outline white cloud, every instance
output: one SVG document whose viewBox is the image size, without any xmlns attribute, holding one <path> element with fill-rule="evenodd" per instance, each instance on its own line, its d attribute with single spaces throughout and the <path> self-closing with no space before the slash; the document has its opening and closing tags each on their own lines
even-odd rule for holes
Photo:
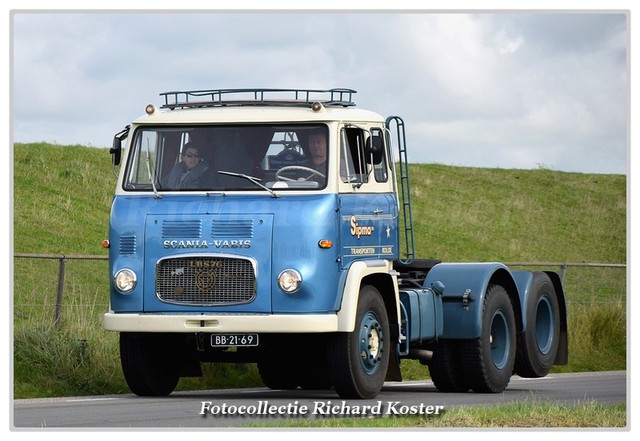
<svg viewBox="0 0 640 441">
<path fill-rule="evenodd" d="M 15 142 L 50 141 L 108 146 L 114 133 L 138 115 L 148 102 L 159 103 L 159 93 L 167 90 L 230 87 L 351 87 L 357 89 L 356 103 L 385 115 L 401 115 L 406 121 L 411 160 L 419 162 L 435 162 L 475 166 L 533 168 L 542 163 L 557 170 L 625 173 L 628 117 L 627 39 L 626 18 L 623 14 L 569 14 L 501 13 L 467 14 L 331 12 L 264 13 L 60 13 L 20 13 L 13 15 L 13 134 Z"/>
</svg>

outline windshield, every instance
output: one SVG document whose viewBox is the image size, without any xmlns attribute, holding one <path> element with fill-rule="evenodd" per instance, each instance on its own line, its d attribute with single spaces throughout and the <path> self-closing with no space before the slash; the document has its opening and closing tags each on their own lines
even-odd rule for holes
<svg viewBox="0 0 640 441">
<path fill-rule="evenodd" d="M 328 130 L 326 126 L 318 124 L 301 125 L 253 125 L 149 127 L 142 127 L 135 132 L 125 176 L 124 189 L 131 191 L 215 191 L 272 189 L 277 190 L 310 190 L 324 188 L 326 184 L 326 170 Z"/>
</svg>

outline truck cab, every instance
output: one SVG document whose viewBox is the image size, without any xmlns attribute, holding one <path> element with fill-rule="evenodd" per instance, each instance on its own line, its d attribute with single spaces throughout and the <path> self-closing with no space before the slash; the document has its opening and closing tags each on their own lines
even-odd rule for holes
<svg viewBox="0 0 640 441">
<path fill-rule="evenodd" d="M 162 94 L 167 101 L 159 110 L 153 105 L 115 140 L 127 139 L 126 146 L 113 147 L 124 158 L 113 203 L 110 229 L 111 309 L 105 316 L 105 328 L 121 332 L 126 340 L 158 339 L 158 333 L 177 335 L 179 341 L 189 333 L 205 338 L 209 352 L 222 352 L 228 347 L 212 345 L 210 339 L 251 341 L 239 351 L 258 356 L 277 334 L 291 334 L 282 340 L 302 334 L 319 334 L 353 330 L 353 313 L 342 308 L 343 303 L 355 301 L 345 294 L 345 286 L 353 283 L 350 269 L 355 262 L 368 262 L 376 270 L 362 268 L 356 278 L 383 271 L 390 280 L 391 262 L 398 257 L 397 217 L 398 209 L 391 160 L 385 141 L 385 120 L 375 113 L 354 108 L 352 90 L 336 89 L 328 91 L 261 90 L 241 91 L 179 92 Z"/>
</svg>

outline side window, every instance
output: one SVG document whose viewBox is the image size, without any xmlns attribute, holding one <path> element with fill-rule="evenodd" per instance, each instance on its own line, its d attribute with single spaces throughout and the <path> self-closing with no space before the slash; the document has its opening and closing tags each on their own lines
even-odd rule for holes
<svg viewBox="0 0 640 441">
<path fill-rule="evenodd" d="M 369 182 L 371 173 L 376 182 L 388 182 L 388 165 L 385 152 L 384 137 L 384 132 L 379 128 L 373 128 L 370 130 L 366 130 L 356 127 L 344 127 L 341 132 L 340 159 L 340 176 L 342 181 L 358 185 Z"/>
<path fill-rule="evenodd" d="M 144 131 L 136 133 L 136 144 L 133 150 L 133 155 L 128 172 L 127 185 L 128 189 L 138 189 L 150 187 L 157 156 L 157 152 L 159 141 L 156 131 Z"/>
<path fill-rule="evenodd" d="M 355 184 L 360 184 L 368 182 L 367 165 L 365 159 L 364 143 L 365 139 L 363 130 L 355 127 L 346 127 L 341 130 L 340 153 L 340 177 L 343 182 Z"/>
</svg>

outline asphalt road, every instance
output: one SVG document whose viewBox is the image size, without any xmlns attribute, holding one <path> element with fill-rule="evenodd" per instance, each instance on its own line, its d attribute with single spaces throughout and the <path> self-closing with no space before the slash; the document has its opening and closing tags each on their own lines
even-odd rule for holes
<svg viewBox="0 0 640 441">
<path fill-rule="evenodd" d="M 294 418 L 310 419 L 339 417 L 364 414 L 369 417 L 409 414 L 436 415 L 450 408 L 501 404 L 519 401 L 548 401 L 567 404 L 594 402 L 605 403 L 627 403 L 627 377 L 625 371 L 589 373 L 556 374 L 540 379 L 527 379 L 513 377 L 508 388 L 501 394 L 439 393 L 430 381 L 418 382 L 387 383 L 375 400 L 342 400 L 333 391 L 277 391 L 261 388 L 176 392 L 165 398 L 144 398 L 133 395 L 115 395 L 18 400 L 13 401 L 13 429 L 82 428 L 209 428 L 238 427 Z"/>
</svg>

